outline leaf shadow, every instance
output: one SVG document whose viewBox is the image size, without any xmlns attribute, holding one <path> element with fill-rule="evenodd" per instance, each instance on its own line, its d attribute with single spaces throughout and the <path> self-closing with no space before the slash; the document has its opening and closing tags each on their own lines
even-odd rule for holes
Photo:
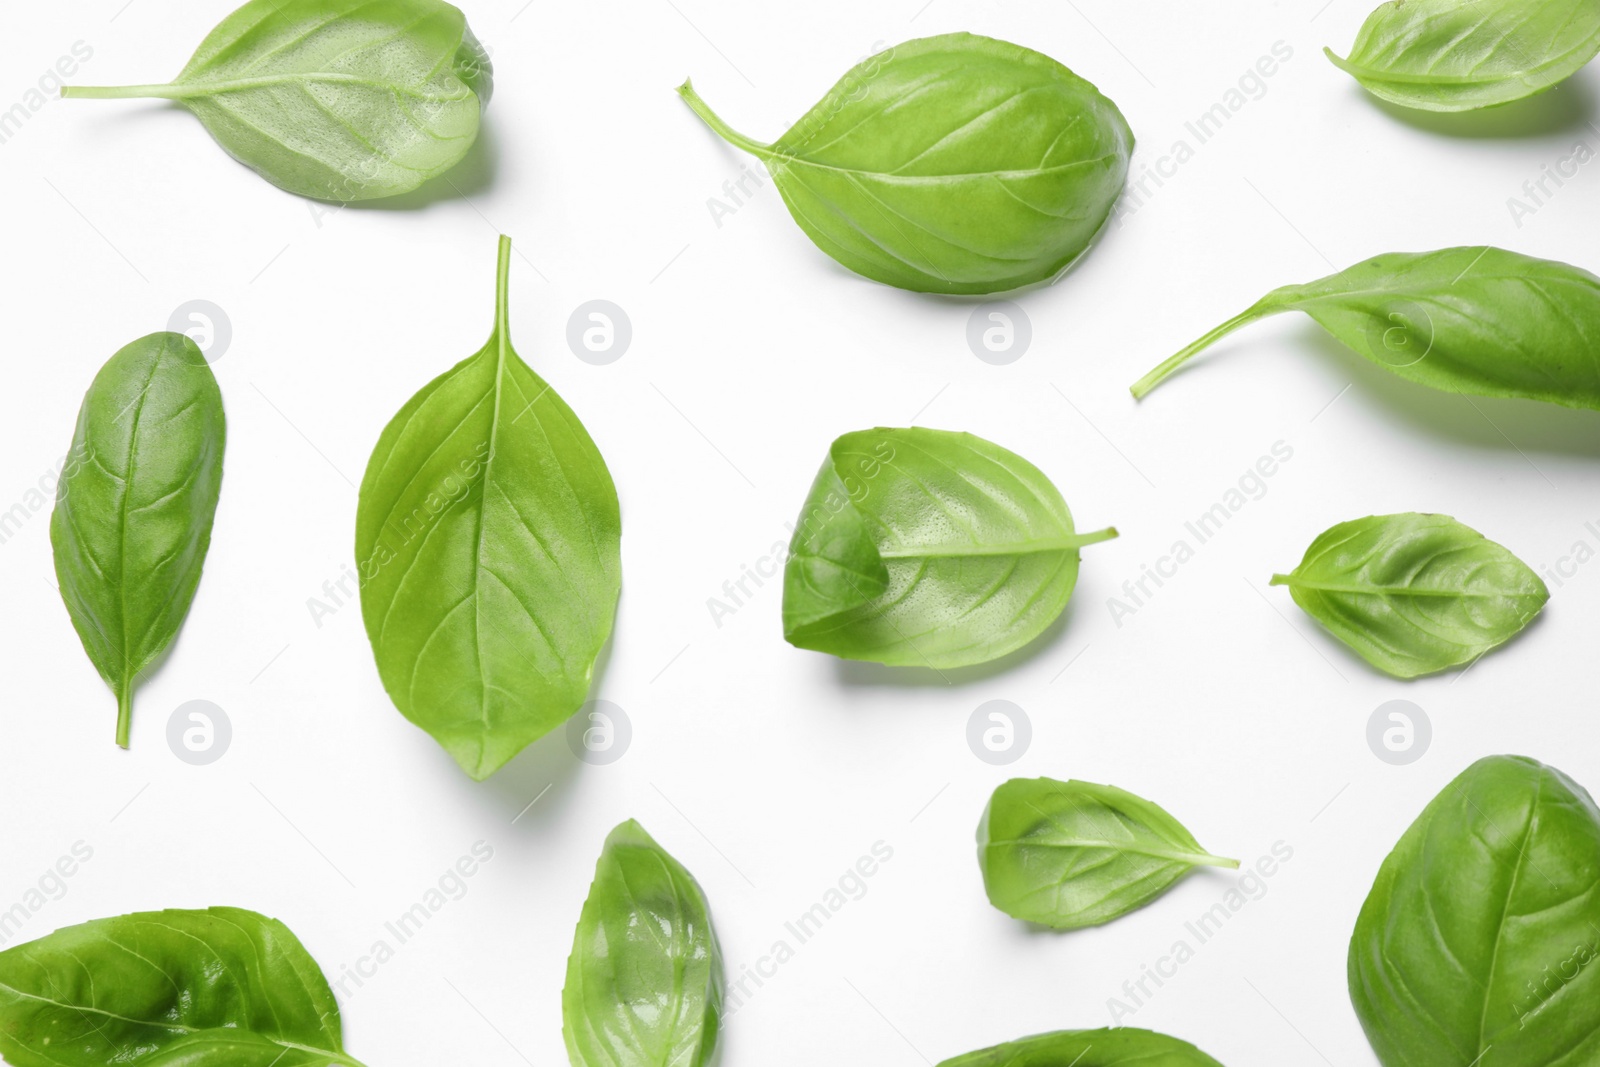
<svg viewBox="0 0 1600 1067">
<path fill-rule="evenodd" d="M 500 162 L 500 151 L 495 125 L 485 120 L 474 143 L 465 156 L 451 169 L 410 192 L 395 196 L 350 202 L 341 206 L 364 211 L 417 212 L 441 202 L 465 199 L 489 191 L 493 186 Z"/>
<path fill-rule="evenodd" d="M 851 687 L 949 687 L 969 685 L 985 681 L 1054 650 L 1062 644 L 1077 602 L 1075 598 L 1070 600 L 1059 616 L 1039 635 L 1023 647 L 994 660 L 965 667 L 940 669 L 922 666 L 891 666 L 868 661 L 834 659 L 835 678 L 840 684 Z"/>
<path fill-rule="evenodd" d="M 1550 89 L 1528 98 L 1492 107 L 1462 112 L 1437 112 L 1408 108 L 1373 96 L 1356 86 L 1353 90 L 1367 96 L 1378 109 L 1397 121 L 1423 132 L 1464 139 L 1489 140 L 1523 140 L 1594 127 L 1596 100 L 1593 88 L 1581 72 Z"/>
</svg>

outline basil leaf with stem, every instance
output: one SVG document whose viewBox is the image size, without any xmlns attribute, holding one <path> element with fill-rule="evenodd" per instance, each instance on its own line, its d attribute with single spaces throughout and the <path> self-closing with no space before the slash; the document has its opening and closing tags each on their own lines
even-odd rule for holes
<svg viewBox="0 0 1600 1067">
<path fill-rule="evenodd" d="M 69 457 L 60 477 L 49 529 L 59 589 L 86 654 L 118 698 L 117 744 L 126 749 L 130 738 L 133 694 L 140 678 L 170 644 L 182 626 L 197 589 L 208 548 L 220 489 L 226 430 L 220 390 L 202 352 L 189 337 L 167 331 L 143 337 L 120 350 L 99 370 L 81 405 Z"/>
<path fill-rule="evenodd" d="M 1064 930 L 1099 925 L 1141 908 L 1198 866 L 1237 868 L 1240 862 L 1207 854 L 1190 832 L 1160 806 L 1114 786 L 1077 781 L 1016 778 L 1001 785 L 993 793 L 977 829 L 978 856 L 987 895 L 994 906 L 1012 917 Z"/>
<path fill-rule="evenodd" d="M 343 1051 L 339 1006 L 319 966 L 283 923 L 248 910 L 218 907 L 200 911 L 173 910 L 139 913 L 88 922 L 0 952 L 0 1053 L 12 1067 L 101 1067 L 108 1064 L 160 1067 L 362 1067 Z"/>
<path fill-rule="evenodd" d="M 1458 112 L 1505 104 L 1544 92 L 1577 72 L 1600 53 L 1600 5 L 1590 0 L 1392 0 L 1377 7 L 1364 22 L 1346 59 L 1325 48 L 1330 60 L 1378 98 L 1405 107 L 1437 112 Z"/>
<path fill-rule="evenodd" d="M 341 203 L 407 193 L 458 164 L 478 137 L 482 111 L 492 92 L 492 65 L 459 9 L 441 0 L 251 0 L 215 27 L 177 78 L 169 84 L 108 87 L 66 86 L 62 97 L 88 99 L 157 98 L 176 101 L 194 113 L 230 155 L 288 192 Z"/>
<path fill-rule="evenodd" d="M 1386 1067 L 1415 1067 L 1422 1064 L 1473 1064 L 1477 1067 L 1577 1067 L 1600 1062 L 1600 867 L 1600 812 L 1588 792 L 1559 770 L 1524 757 L 1500 755 L 1481 759 L 1462 772 L 1427 805 L 1384 860 L 1353 928 L 1348 951 L 1348 986 L 1353 1007 L 1379 1061 Z"/>
<path fill-rule="evenodd" d="M 1200 351 L 1239 327 L 1280 312 L 1302 310 L 1350 348 L 1406 380 L 1447 392 L 1494 397 L 1519 397 L 1600 411 L 1600 353 L 1593 340 L 1600 336 L 1600 278 L 1580 268 L 1492 247 L 1474 246 L 1422 253 L 1381 255 L 1314 282 L 1279 288 L 1171 357 L 1130 387 L 1135 398 L 1141 398 Z"/>
<path fill-rule="evenodd" d="M 1189 1043 L 1158 1032 L 1120 1026 L 1106 1029 L 1063 1031 L 1036 1035 L 941 1061 L 938 1067 L 1222 1067 L 1217 1061 Z"/>
<path fill-rule="evenodd" d="M 677 92 L 722 139 L 762 159 L 798 226 L 828 255 L 860 275 L 903 289 L 946 294 L 988 294 L 1054 279 L 1089 249 L 1123 190 L 1134 138 L 1118 108 L 1092 85 L 1049 57 L 1016 45 L 963 32 L 909 41 L 873 55 L 848 72 L 797 124 L 770 145 L 739 134 L 722 121 L 685 80 Z"/>
<path fill-rule="evenodd" d="M 572 1067 L 706 1067 L 714 1060 L 723 1006 L 724 974 L 722 957 L 704 894 L 693 876 L 631 819 L 615 828 L 607 839 L 576 929 L 562 997 L 564 1038 Z"/>
<path fill-rule="evenodd" d="M 615 486 L 598 449 L 572 410 L 512 349 L 509 321 L 510 238 L 499 239 L 495 325 L 487 345 L 418 391 L 385 428 L 372 454 L 358 494 L 356 541 L 363 618 L 384 687 L 402 714 L 431 734 L 472 777 L 481 781 L 577 711 L 588 695 L 597 658 L 611 633 L 620 591 L 620 511 Z"/>
<path fill-rule="evenodd" d="M 1115 528 L 1079 534 L 1058 489 L 1034 466 L 1015 453 L 970 434 L 918 428 L 876 429 L 843 435 L 832 444 L 795 527 L 784 577 L 783 620 L 785 639 L 797 647 L 897 666 L 950 668 L 992 661 L 1037 639 L 1064 610 L 1076 582 L 1080 548 L 1115 537 Z"/>
<path fill-rule="evenodd" d="M 1295 603 L 1373 666 L 1397 677 L 1410 678 L 1471 662 L 1519 633 L 1542 609 L 1550 596 L 1544 581 L 1510 551 L 1450 517 L 1431 514 L 1405 513 L 1364 518 L 1335 525 L 1314 540 L 1300 565 L 1291 573 L 1274 575 L 1270 584 L 1288 586 Z"/>
</svg>

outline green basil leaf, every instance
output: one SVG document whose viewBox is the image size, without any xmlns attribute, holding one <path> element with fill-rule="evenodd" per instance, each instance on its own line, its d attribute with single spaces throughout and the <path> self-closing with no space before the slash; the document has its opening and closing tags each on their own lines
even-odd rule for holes
<svg viewBox="0 0 1600 1067">
<path fill-rule="evenodd" d="M 1554 768 L 1523 757 L 1493 756 L 1475 762 L 1430 802 L 1384 861 L 1355 924 L 1349 948 L 1348 973 L 1351 1001 L 1380 1062 L 1387 1067 L 1415 1067 L 1422 1064 L 1472 1064 L 1476 1067 L 1577 1067 L 1600 1062 L 1600 890 L 1600 811 L 1585 790 Z"/>
<path fill-rule="evenodd" d="M 1140 1029 L 1119 1027 L 1109 1029 L 1062 1031 L 1037 1035 L 945 1060 L 938 1067 L 1222 1067 L 1218 1062 L 1191 1044 L 1164 1034 Z"/>
<path fill-rule="evenodd" d="M 481 781 L 578 710 L 590 689 L 595 662 L 611 633 L 620 590 L 620 512 L 615 486 L 599 451 L 571 409 L 511 348 L 508 293 L 511 239 L 500 238 L 495 329 L 483 349 L 424 386 L 389 422 L 373 451 L 359 492 L 356 538 L 363 618 L 384 686 L 400 712 L 432 735 L 472 777 Z"/>
<path fill-rule="evenodd" d="M 562 998 L 564 1035 L 571 1064 L 576 1067 L 703 1067 L 712 1062 L 718 1039 L 724 992 L 723 961 L 703 892 L 689 872 L 653 840 L 635 820 L 620 824 L 608 837 L 577 926 Z"/>
<path fill-rule="evenodd" d="M 185 335 L 167 332 L 143 337 L 120 350 L 99 370 L 81 406 L 68 461 L 59 479 L 50 532 L 59 589 L 86 653 L 118 699 L 117 744 L 128 747 L 133 693 L 140 677 L 170 644 L 184 621 L 196 591 L 209 544 L 220 489 L 226 432 L 221 393 L 200 348 Z"/>
<path fill-rule="evenodd" d="M 1085 782 L 1017 778 L 995 789 L 978 828 L 978 859 L 990 903 L 1012 917 L 1060 929 L 1075 929 L 1105 923 L 1148 904 L 1197 866 L 1239 867 L 1238 861 L 1209 855 L 1180 823 L 1158 805 L 1116 787 Z"/>
<path fill-rule="evenodd" d="M 194 113 L 229 154 L 281 188 L 308 197 L 343 202 L 385 197 L 407 192 L 452 168 L 466 155 L 479 133 L 482 111 L 492 92 L 492 69 L 487 54 L 467 26 L 463 12 L 442 0 L 251 0 L 215 27 L 177 78 L 169 84 L 114 87 L 67 86 L 61 92 L 67 98 L 161 98 L 177 101 Z"/>
<path fill-rule="evenodd" d="M 1362 26 L 1347 59 L 1324 49 L 1330 59 L 1376 97 L 1406 107 L 1438 112 L 1457 112 L 1504 104 L 1543 92 L 1577 72 L 1600 52 L 1600 6 L 1589 0 L 1391 0 L 1375 9 Z"/>
<path fill-rule="evenodd" d="M 1076 582 L 1080 547 L 1116 537 L 1114 528 L 1080 535 L 1058 490 L 1039 470 L 1018 455 L 973 435 L 934 430 L 880 428 L 843 435 L 834 442 L 797 522 L 785 571 L 783 617 L 786 640 L 797 647 L 898 666 L 957 667 L 990 661 L 1027 645 L 1063 612 Z"/>
<path fill-rule="evenodd" d="M 1448 392 L 1495 397 L 1517 397 L 1600 410 L 1600 365 L 1593 357 L 1593 338 L 1600 337 L 1600 278 L 1576 267 L 1491 247 L 1464 247 L 1424 253 L 1380 255 L 1316 282 L 1279 288 L 1161 364 L 1131 388 L 1139 399 L 1201 350 L 1237 328 L 1278 312 L 1303 310 L 1348 347 L 1408 381 Z"/>
<path fill-rule="evenodd" d="M 794 219 L 819 248 L 856 273 L 906 290 L 984 295 L 1056 278 L 1086 251 L 1106 221 L 1124 186 L 1134 138 L 1118 108 L 1091 85 L 1048 56 L 1005 42 L 960 32 L 902 43 L 867 59 L 847 73 L 819 103 L 775 143 L 763 144 L 737 133 L 713 113 L 687 81 L 677 91 L 719 136 L 763 160 Z"/>
<path fill-rule="evenodd" d="M 201 911 L 167 910 L 98 920 L 60 930 L 41 939 L 0 952 L 0 1053 L 12 1067 L 99 1067 L 108 1063 L 152 1067 L 361 1067 L 343 1051 L 339 1007 L 319 967 L 294 935 L 279 921 L 237 908 L 213 908 Z"/>
<path fill-rule="evenodd" d="M 1472 661 L 1515 636 L 1536 616 L 1550 597 L 1545 583 L 1510 551 L 1448 516 L 1405 512 L 1338 523 L 1313 541 L 1300 565 L 1292 573 L 1274 575 L 1270 584 L 1288 586 L 1295 603 L 1373 666 L 1397 677 L 1412 678 Z"/>
</svg>

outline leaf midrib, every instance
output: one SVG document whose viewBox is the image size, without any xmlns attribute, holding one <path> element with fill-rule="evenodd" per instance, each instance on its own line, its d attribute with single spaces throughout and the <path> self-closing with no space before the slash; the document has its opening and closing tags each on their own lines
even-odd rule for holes
<svg viewBox="0 0 1600 1067">
<path fill-rule="evenodd" d="M 938 545 L 923 549 L 892 550 L 878 549 L 881 560 L 908 560 L 970 557 L 974 556 L 993 557 L 1042 554 L 1075 550 L 1083 546 L 1075 536 L 1066 538 L 1036 539 L 1013 543 L 990 544 Z"/>
<path fill-rule="evenodd" d="M 1294 589 L 1309 589 L 1317 591 L 1364 595 L 1427 597 L 1469 599 L 1503 599 L 1537 595 L 1532 593 L 1508 592 L 1476 592 L 1472 591 L 1385 586 L 1351 586 L 1292 578 L 1288 582 L 1279 583 Z"/>
</svg>

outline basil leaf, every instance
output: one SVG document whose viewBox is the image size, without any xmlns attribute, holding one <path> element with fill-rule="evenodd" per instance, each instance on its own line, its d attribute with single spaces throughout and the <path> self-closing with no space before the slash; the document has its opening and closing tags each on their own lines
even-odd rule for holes
<svg viewBox="0 0 1600 1067">
<path fill-rule="evenodd" d="M 994 906 L 1010 916 L 1059 929 L 1075 929 L 1105 923 L 1148 904 L 1197 866 L 1239 867 L 1238 861 L 1209 855 L 1180 823 L 1158 805 L 1116 787 L 1085 782 L 1017 778 L 1000 785 L 992 795 L 978 828 L 978 856 L 987 895 Z"/>
<path fill-rule="evenodd" d="M 608 837 L 577 926 L 562 997 L 564 1037 L 572 1067 L 705 1067 L 712 1062 L 717 1045 L 724 992 L 723 962 L 703 892 L 689 872 L 653 840 L 635 820 L 620 824 Z"/>
<path fill-rule="evenodd" d="M 711 111 L 686 80 L 677 92 L 720 137 L 763 160 L 794 219 L 819 248 L 856 273 L 906 290 L 983 295 L 1056 278 L 1087 250 L 1124 187 L 1134 138 L 1119 110 L 1093 86 L 1047 56 L 1006 42 L 959 33 L 913 40 L 872 56 L 851 70 L 791 130 L 769 145 L 736 133 Z"/>
<path fill-rule="evenodd" d="M 229 154 L 281 188 L 308 197 L 343 202 L 385 197 L 407 192 L 452 168 L 465 156 L 478 135 L 482 111 L 492 92 L 492 66 L 460 10 L 442 0 L 251 0 L 215 27 L 177 78 L 169 84 L 114 87 L 67 86 L 61 92 L 65 98 L 161 98 L 177 101 L 194 113 Z"/>
<path fill-rule="evenodd" d="M 1439 112 L 1457 112 L 1508 103 L 1541 93 L 1577 72 L 1600 52 L 1600 5 L 1584 0 L 1392 0 L 1377 7 L 1364 22 L 1346 60 L 1325 49 L 1329 58 L 1378 98 L 1406 107 Z"/>
<path fill-rule="evenodd" d="M 511 239 L 500 238 L 495 327 L 484 348 L 423 387 L 390 422 L 373 450 L 359 493 L 356 538 L 363 618 L 384 686 L 400 712 L 432 735 L 472 777 L 481 781 L 578 710 L 589 691 L 596 659 L 611 633 L 620 590 L 620 513 L 615 487 L 598 449 L 570 408 L 511 348 L 508 302 Z"/>
<path fill-rule="evenodd" d="M 945 1060 L 938 1067 L 1222 1067 L 1218 1062 L 1191 1044 L 1164 1034 L 1140 1029 L 1119 1027 L 1109 1029 L 1062 1031 L 1037 1035 Z"/>
<path fill-rule="evenodd" d="M 128 747 L 133 693 L 140 678 L 175 638 L 193 601 L 209 544 L 220 488 L 226 432 L 220 389 L 201 351 L 187 336 L 168 332 L 146 336 L 119 350 L 97 373 L 81 405 L 68 462 L 59 479 L 50 532 L 59 589 L 86 653 L 118 701 L 117 744 Z"/>
<path fill-rule="evenodd" d="M 957 667 L 990 661 L 1024 646 L 1043 632 L 1064 610 L 1076 581 L 1080 547 L 1116 537 L 1114 529 L 1079 535 L 1058 490 L 1037 468 L 1012 452 L 970 434 L 934 430 L 878 428 L 844 435 L 833 443 L 796 526 L 785 571 L 783 617 L 786 640 L 797 647 L 898 666 Z"/>
<path fill-rule="evenodd" d="M 1352 1003 L 1380 1062 L 1387 1067 L 1414 1067 L 1419 1064 L 1473 1064 L 1477 1067 L 1521 1067 L 1592 1064 L 1600 1054 L 1600 968 L 1593 965 L 1600 950 L 1600 812 L 1587 792 L 1560 771 L 1524 757 L 1492 756 L 1475 762 L 1430 802 L 1383 862 L 1353 930 L 1347 972 Z"/>
<path fill-rule="evenodd" d="M 1443 391 L 1494 397 L 1517 397 L 1600 410 L 1600 367 L 1593 358 L 1593 338 L 1600 336 L 1600 278 L 1576 267 L 1481 245 L 1414 254 L 1384 254 L 1312 283 L 1281 287 L 1161 364 L 1131 388 L 1139 399 L 1198 352 L 1239 327 L 1281 311 L 1302 310 L 1354 351 L 1405 379 Z"/>
<path fill-rule="evenodd" d="M 213 908 L 201 911 L 166 910 L 98 920 L 63 929 L 38 940 L 0 952 L 0 1053 L 14 1067 L 96 1067 L 112 1063 L 156 1067 L 361 1067 L 343 1052 L 339 1007 L 320 969 L 295 936 L 279 921 L 237 908 Z"/>
<path fill-rule="evenodd" d="M 1550 597 L 1544 582 L 1510 551 L 1448 516 L 1406 512 L 1339 523 L 1313 541 L 1299 567 L 1289 574 L 1274 575 L 1270 584 L 1288 586 L 1295 603 L 1373 666 L 1397 677 L 1410 678 L 1467 663 L 1509 640 L 1536 616 Z"/>
</svg>

